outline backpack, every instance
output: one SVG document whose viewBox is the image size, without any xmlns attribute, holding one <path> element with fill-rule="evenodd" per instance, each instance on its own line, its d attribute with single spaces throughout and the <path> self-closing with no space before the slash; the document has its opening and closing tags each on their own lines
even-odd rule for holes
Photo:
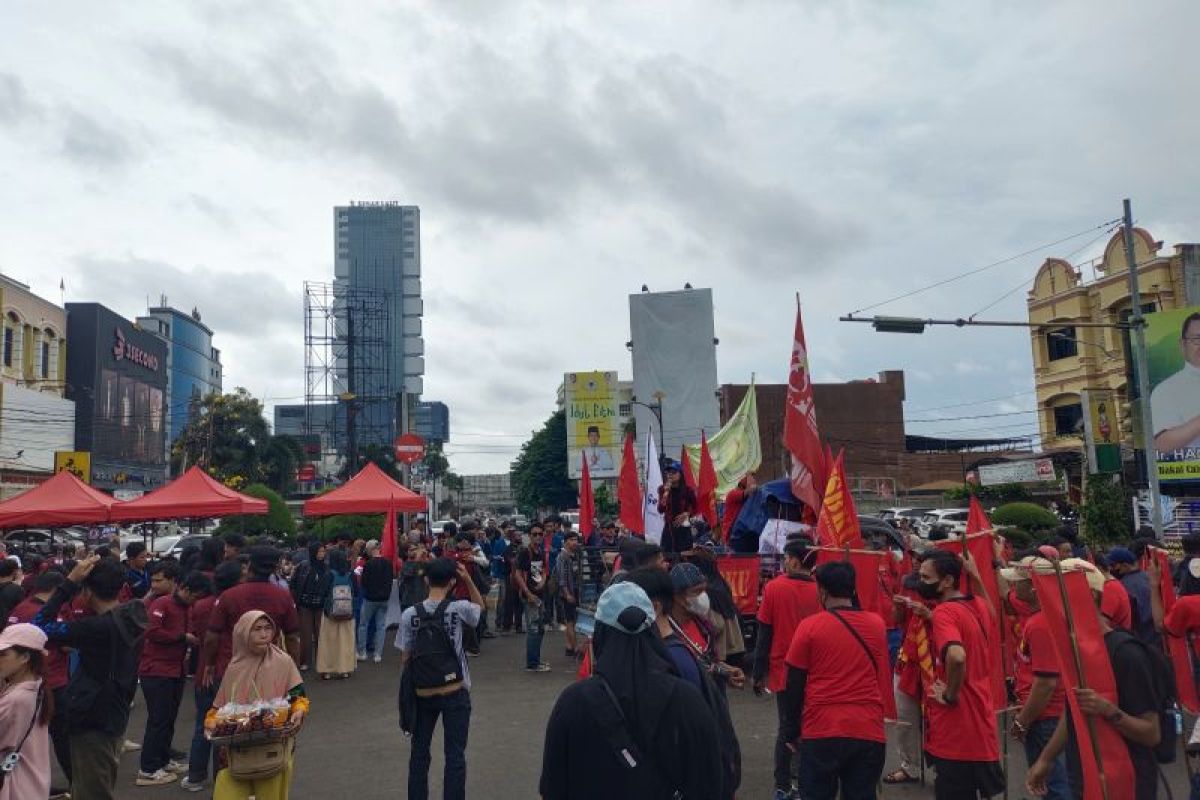
<svg viewBox="0 0 1200 800">
<path fill-rule="evenodd" d="M 326 603 L 325 613 L 332 619 L 341 621 L 354 619 L 353 603 L 353 592 L 352 579 L 349 574 L 343 575 L 335 574 L 329 598 Z"/>
<path fill-rule="evenodd" d="M 1113 649 L 1114 654 L 1123 645 L 1130 643 L 1137 647 L 1145 654 L 1150 666 L 1152 685 L 1158 711 L 1160 730 L 1160 742 L 1153 750 L 1157 761 L 1161 764 L 1174 763 L 1177 757 L 1178 747 L 1178 735 L 1177 723 L 1182 723 L 1176 696 L 1176 687 L 1173 669 L 1162 652 L 1156 648 L 1148 646 L 1144 641 L 1125 631 L 1116 631 L 1119 635 Z"/>
<path fill-rule="evenodd" d="M 445 624 L 445 613 L 452 600 L 446 596 L 432 612 L 427 611 L 423 602 L 414 606 L 416 626 L 413 632 L 408 667 L 412 670 L 414 687 L 417 691 L 442 688 L 463 681 L 463 671 L 455 646 Z"/>
</svg>

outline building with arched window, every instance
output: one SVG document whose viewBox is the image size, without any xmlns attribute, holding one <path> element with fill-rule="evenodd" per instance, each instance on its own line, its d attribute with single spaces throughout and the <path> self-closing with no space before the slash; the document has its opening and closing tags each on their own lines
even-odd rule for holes
<svg viewBox="0 0 1200 800">
<path fill-rule="evenodd" d="M 1132 313 L 1128 269 L 1122 229 L 1111 237 L 1100 258 L 1076 266 L 1060 258 L 1048 258 L 1038 271 L 1027 300 L 1029 322 L 1044 325 L 1030 330 L 1042 448 L 1078 447 L 1083 443 L 1083 390 L 1099 390 L 1111 398 L 1114 408 L 1106 409 L 1107 417 L 1119 422 L 1120 440 L 1126 446 L 1142 446 L 1130 398 L 1136 399 L 1136 380 L 1133 374 L 1129 332 L 1121 329 L 1082 327 L 1080 323 L 1118 323 L 1127 321 Z M 1170 253 L 1145 230 L 1135 227 L 1133 234 L 1142 310 L 1147 313 L 1200 304 L 1200 244 L 1177 244 Z"/>
</svg>

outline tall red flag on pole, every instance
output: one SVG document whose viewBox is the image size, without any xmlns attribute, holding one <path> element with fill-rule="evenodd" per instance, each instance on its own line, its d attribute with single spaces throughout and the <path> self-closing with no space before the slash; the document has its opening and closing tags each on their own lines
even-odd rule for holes
<svg viewBox="0 0 1200 800">
<path fill-rule="evenodd" d="M 845 478 L 843 460 L 843 452 L 839 452 L 830 472 L 819 514 L 815 536 L 818 544 L 842 548 L 847 547 L 856 548 L 864 546 L 860 526 L 854 502 Z"/>
<path fill-rule="evenodd" d="M 644 533 L 643 516 L 643 495 L 637 472 L 637 465 L 634 453 L 634 438 L 631 434 L 626 436 L 618 484 L 619 517 L 622 524 L 629 531 L 639 534 Z"/>
<path fill-rule="evenodd" d="M 582 471 L 580 480 L 579 499 L 580 516 L 579 523 L 579 532 L 585 544 L 594 531 L 595 507 L 592 485 L 586 455 L 581 455 L 582 465 Z"/>
<path fill-rule="evenodd" d="M 817 426 L 807 348 L 802 323 L 801 311 L 797 297 L 797 310 L 793 345 L 791 355 L 784 425 L 784 442 L 791 456 L 790 480 L 793 495 L 814 511 L 820 509 L 827 468 Z"/>
<path fill-rule="evenodd" d="M 394 568 L 399 569 L 396 515 L 393 504 L 389 501 L 388 510 L 385 516 L 385 520 L 380 542 L 380 556 L 391 561 Z"/>
<path fill-rule="evenodd" d="M 696 493 L 698 487 L 697 482 L 688 453 L 686 444 L 681 447 L 680 466 L 684 483 Z"/>
<path fill-rule="evenodd" d="M 718 479 L 715 468 L 707 442 L 706 434 L 702 431 L 702 435 L 699 474 L 696 491 L 699 509 L 701 514 L 712 529 L 716 532 L 718 521 L 716 508 Z"/>
</svg>

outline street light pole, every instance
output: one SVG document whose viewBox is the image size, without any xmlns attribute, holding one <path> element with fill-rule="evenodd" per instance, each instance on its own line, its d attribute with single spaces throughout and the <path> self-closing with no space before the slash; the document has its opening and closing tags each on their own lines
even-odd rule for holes
<svg viewBox="0 0 1200 800">
<path fill-rule="evenodd" d="M 655 392 L 656 402 L 655 406 L 631 398 L 631 405 L 640 406 L 650 411 L 654 416 L 660 428 L 660 456 L 662 453 L 662 447 L 665 447 L 665 431 L 663 427 L 662 413 L 661 392 Z M 653 436 L 652 428 L 648 435 Z"/>
<path fill-rule="evenodd" d="M 1156 538 L 1162 539 L 1164 533 L 1161 500 L 1161 494 L 1154 440 L 1155 433 L 1150 402 L 1150 390 L 1148 370 L 1148 356 L 1145 338 L 1145 322 L 1141 306 L 1138 270 L 1135 258 L 1131 202 L 1127 197 L 1124 201 L 1123 235 L 1129 274 L 1129 284 L 1131 303 L 1131 323 L 1133 334 L 1133 354 L 1141 411 L 1144 445 L 1144 462 L 1151 503 L 1151 518 Z"/>
</svg>

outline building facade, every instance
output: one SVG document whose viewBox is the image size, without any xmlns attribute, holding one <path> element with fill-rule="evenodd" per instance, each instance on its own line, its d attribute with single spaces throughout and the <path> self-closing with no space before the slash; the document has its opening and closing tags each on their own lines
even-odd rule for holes
<svg viewBox="0 0 1200 800">
<path fill-rule="evenodd" d="M 1043 449 L 1078 448 L 1083 442 L 1083 411 L 1081 394 L 1084 389 L 1109 391 L 1116 407 L 1114 417 L 1122 420 L 1123 442 L 1132 446 L 1133 425 L 1131 398 L 1136 399 L 1136 381 L 1133 377 L 1129 332 L 1120 329 L 1078 327 L 1078 323 L 1118 323 L 1127 321 L 1132 311 L 1128 266 L 1121 229 L 1111 237 L 1100 259 L 1077 266 L 1059 258 L 1050 258 L 1040 267 L 1027 299 L 1029 323 L 1051 326 L 1030 330 L 1040 433 Z M 1200 244 L 1177 244 L 1169 254 L 1147 231 L 1135 227 L 1133 235 L 1142 310 L 1147 313 L 1200 304 Z"/>
<path fill-rule="evenodd" d="M 439 401 L 422 401 L 415 404 L 413 408 L 412 431 L 421 436 L 427 442 L 438 442 L 442 444 L 448 443 L 450 439 L 448 406 L 444 403 Z"/>
<path fill-rule="evenodd" d="M 167 386 L 166 449 L 169 457 L 170 446 L 198 412 L 199 402 L 206 396 L 222 392 L 222 369 L 219 350 L 212 346 L 213 331 L 202 322 L 200 312 L 194 308 L 190 314 L 168 306 L 149 307 L 147 315 L 137 318 L 137 325 L 161 338 L 167 346 Z"/>
<path fill-rule="evenodd" d="M 67 339 L 79 345 L 69 348 L 66 368 L 67 398 L 75 402 L 75 450 L 90 453 L 92 482 L 97 488 L 134 493 L 152 490 L 166 480 L 167 344 L 160 338 L 98 303 L 67 303 Z"/>
<path fill-rule="evenodd" d="M 3 357 L 0 363 L 0 378 L 3 382 L 63 396 L 64 392 L 67 342 L 66 335 L 66 313 L 63 308 L 32 293 L 28 286 L 6 276 L 0 275 L 0 303 L 3 307 Z"/>
<path fill-rule="evenodd" d="M 339 373 L 344 377 L 344 391 L 356 396 L 356 420 L 358 445 L 389 445 L 398 431 L 397 398 L 402 394 L 417 398 L 423 390 L 424 346 L 422 335 L 423 302 L 421 292 L 420 208 L 389 201 L 359 201 L 334 208 L 335 254 L 334 294 L 342 297 L 337 313 L 339 337 L 345 343 L 337 356 Z M 355 309 L 357 297 L 375 299 L 371 308 Z M 359 347 L 371 349 L 352 352 L 357 341 Z"/>
<path fill-rule="evenodd" d="M 457 504 L 462 511 L 503 514 L 515 512 L 516 504 L 511 485 L 510 473 L 498 473 L 500 474 L 462 475 L 462 491 L 458 493 Z"/>
</svg>

